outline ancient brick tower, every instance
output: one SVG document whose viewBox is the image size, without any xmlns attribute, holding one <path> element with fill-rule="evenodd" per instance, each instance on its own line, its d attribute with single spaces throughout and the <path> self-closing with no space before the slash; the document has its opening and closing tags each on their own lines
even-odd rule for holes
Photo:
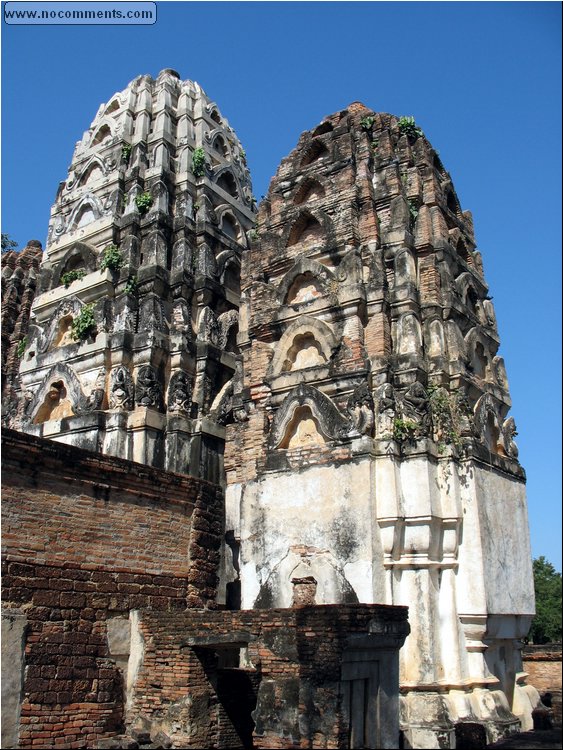
<svg viewBox="0 0 563 750">
<path fill-rule="evenodd" d="M 295 603 L 379 602 L 408 605 L 412 632 L 401 652 L 402 720 L 408 743 L 415 747 L 450 747 L 454 722 L 476 720 L 487 726 L 489 741 L 516 724 L 527 698 L 516 680 L 521 669 L 520 640 L 527 633 L 534 607 L 523 470 L 518 463 L 508 389 L 494 314 L 475 242 L 470 212 L 462 211 L 450 178 L 434 150 L 412 119 L 373 113 L 357 102 L 302 135 L 295 150 L 282 162 L 259 212 L 256 235 L 243 257 L 240 342 L 244 370 L 233 386 L 234 422 L 226 428 L 227 535 L 233 554 L 225 573 L 226 597 L 246 608 L 288 607 Z"/>
<path fill-rule="evenodd" d="M 235 370 L 241 254 L 254 219 L 254 203 L 244 151 L 231 128 L 197 83 L 179 80 L 178 74 L 167 68 L 155 79 L 142 75 L 100 108 L 91 126 L 76 146 L 67 180 L 62 182 L 52 209 L 46 255 L 41 271 L 42 294 L 34 300 L 34 315 L 20 369 L 22 398 L 15 425 L 24 431 L 107 453 L 217 481 L 221 477 L 222 445 L 230 381 Z"/>
<path fill-rule="evenodd" d="M 42 258 L 42 247 L 39 241 L 31 240 L 21 252 L 10 250 L 2 254 L 2 301 L 1 316 L 2 360 L 1 364 L 3 412 L 6 418 L 15 417 L 17 409 L 17 384 L 21 351 L 25 344 L 25 337 L 28 327 L 32 304 L 36 293 L 40 262 Z"/>
</svg>

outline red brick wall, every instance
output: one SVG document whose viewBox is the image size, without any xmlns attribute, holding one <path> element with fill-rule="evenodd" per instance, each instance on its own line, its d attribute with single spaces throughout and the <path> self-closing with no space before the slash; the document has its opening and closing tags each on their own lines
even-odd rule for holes
<svg viewBox="0 0 563 750">
<path fill-rule="evenodd" d="M 295 609 L 229 611 L 141 612 L 140 629 L 146 646 L 135 689 L 133 706 L 127 723 L 143 728 L 158 727 L 173 740 L 174 746 L 198 749 L 206 747 L 233 747 L 234 728 L 225 712 L 220 693 L 221 671 L 218 667 L 215 653 L 222 643 L 246 641 L 252 666 L 247 673 L 259 700 L 253 714 L 255 724 L 253 746 L 257 748 L 346 747 L 348 739 L 339 702 L 339 685 L 343 652 L 351 636 L 368 633 L 371 622 L 378 621 L 382 632 L 405 632 L 407 608 L 357 604 L 303 607 Z M 182 727 L 190 727 L 189 733 L 182 733 Z M 235 720 L 244 712 L 234 712 Z"/>
<path fill-rule="evenodd" d="M 535 687 L 540 693 L 549 692 L 556 690 L 561 691 L 562 681 L 562 649 L 561 644 L 547 644 L 543 645 L 533 645 L 527 646 L 522 650 L 523 668 L 529 675 L 527 682 Z"/>
<path fill-rule="evenodd" d="M 6 430 L 2 439 L 3 486 L 2 519 L 3 606 L 20 610 L 27 618 L 24 683 L 20 738 L 22 747 L 91 747 L 95 739 L 119 732 L 122 719 L 122 676 L 109 654 L 105 622 L 108 617 L 127 616 L 130 610 L 149 606 L 156 610 L 176 610 L 191 606 L 214 606 L 222 520 L 222 496 L 219 489 L 205 482 Z"/>
</svg>

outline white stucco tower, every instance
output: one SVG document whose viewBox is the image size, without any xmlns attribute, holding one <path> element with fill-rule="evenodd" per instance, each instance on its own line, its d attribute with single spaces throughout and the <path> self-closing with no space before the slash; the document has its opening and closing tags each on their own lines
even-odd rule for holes
<svg viewBox="0 0 563 750">
<path fill-rule="evenodd" d="M 236 358 L 241 255 L 247 243 L 246 232 L 253 225 L 255 204 L 243 149 L 230 125 L 197 83 L 181 80 L 176 72 L 166 68 L 155 79 L 142 75 L 101 105 L 91 125 L 75 148 L 67 179 L 61 182 L 51 214 L 47 247 L 41 270 L 41 293 L 34 300 L 32 322 L 20 368 L 21 406 L 13 424 L 25 431 L 147 464 L 221 481 L 225 414 Z"/>
</svg>

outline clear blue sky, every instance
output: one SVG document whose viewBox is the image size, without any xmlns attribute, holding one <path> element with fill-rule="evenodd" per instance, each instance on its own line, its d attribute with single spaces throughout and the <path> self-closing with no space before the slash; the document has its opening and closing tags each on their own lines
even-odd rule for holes
<svg viewBox="0 0 563 750">
<path fill-rule="evenodd" d="M 2 228 L 23 246 L 30 237 L 45 241 L 49 212 L 59 181 L 65 179 L 75 143 L 90 124 L 99 106 L 141 73 L 155 75 L 167 66 L 200 83 L 235 129 L 246 150 L 257 199 L 264 195 L 281 159 L 294 147 L 301 132 L 315 126 L 323 117 L 358 99 L 375 110 L 414 116 L 450 171 L 463 208 L 473 211 L 477 239 L 495 305 L 519 434 L 520 459 L 527 472 L 533 556 L 544 555 L 561 571 L 561 360 L 560 309 L 561 247 L 561 4 L 553 2 L 426 2 L 158 3 L 158 20 L 155 26 L 2 26 Z"/>
</svg>

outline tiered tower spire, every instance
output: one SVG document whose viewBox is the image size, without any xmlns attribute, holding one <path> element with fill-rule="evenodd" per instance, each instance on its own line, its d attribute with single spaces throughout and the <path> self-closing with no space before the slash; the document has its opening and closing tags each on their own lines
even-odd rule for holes
<svg viewBox="0 0 563 750">
<path fill-rule="evenodd" d="M 227 432 L 227 535 L 233 551 L 231 568 L 225 571 L 225 591 L 244 608 L 290 606 L 294 601 L 326 604 L 353 601 L 408 605 L 412 631 L 401 652 L 405 729 L 412 747 L 432 747 L 462 717 L 489 723 L 491 737 L 517 720 L 506 715 L 507 703 L 517 712 L 515 678 L 519 662 L 518 640 L 527 634 L 534 606 L 523 472 L 517 461 L 513 419 L 507 418 L 510 402 L 494 314 L 475 241 L 470 212 L 462 211 L 449 174 L 413 119 L 375 113 L 356 102 L 302 135 L 295 150 L 281 163 L 259 212 L 256 238 L 243 260 L 240 345 L 244 362 L 243 377 L 234 386 L 235 422 Z"/>
<path fill-rule="evenodd" d="M 228 400 L 229 382 L 235 370 L 238 316 L 240 260 L 254 216 L 254 201 L 244 152 L 232 128 L 197 83 L 180 80 L 177 72 L 166 69 L 155 79 L 142 75 L 100 107 L 93 123 L 76 146 L 67 180 L 61 183 L 51 215 L 47 248 L 41 274 L 43 293 L 34 301 L 34 321 L 21 368 L 23 399 L 19 419 L 25 430 L 89 448 L 218 481 L 221 475 L 224 410 Z"/>
</svg>

